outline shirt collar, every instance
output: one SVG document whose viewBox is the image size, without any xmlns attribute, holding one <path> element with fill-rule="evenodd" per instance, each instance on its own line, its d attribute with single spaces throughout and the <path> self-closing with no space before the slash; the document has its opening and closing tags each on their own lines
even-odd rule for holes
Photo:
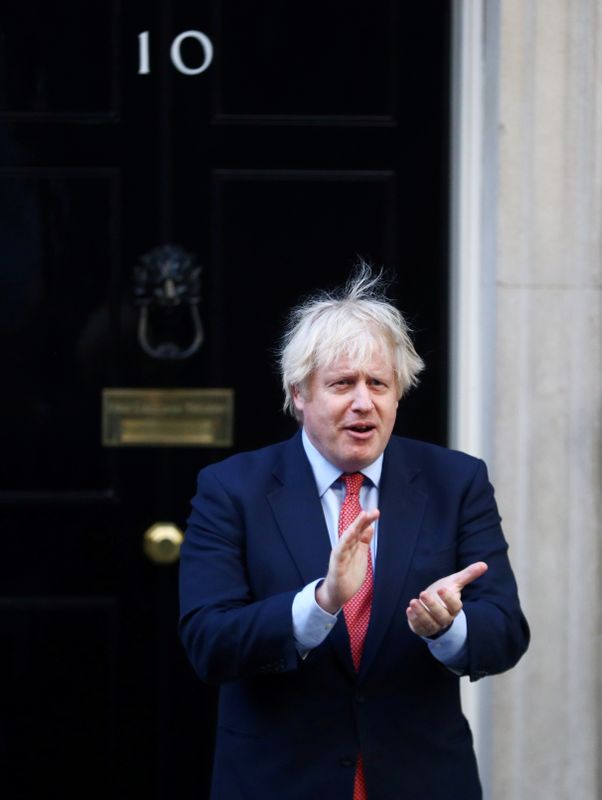
<svg viewBox="0 0 602 800">
<path fill-rule="evenodd" d="M 317 449 L 311 442 L 304 429 L 302 429 L 302 440 L 303 446 L 313 472 L 319 495 L 321 498 L 324 494 L 341 475 L 341 470 L 329 462 Z M 373 462 L 361 470 L 361 473 L 368 478 L 378 490 L 382 470 L 383 460 L 383 453 Z"/>
</svg>

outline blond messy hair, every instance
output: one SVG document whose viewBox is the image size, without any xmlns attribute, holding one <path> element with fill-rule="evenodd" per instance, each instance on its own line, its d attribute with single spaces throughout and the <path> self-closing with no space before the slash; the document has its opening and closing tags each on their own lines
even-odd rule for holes
<svg viewBox="0 0 602 800">
<path fill-rule="evenodd" d="M 387 348 L 391 354 L 398 396 L 400 398 L 412 387 L 418 383 L 418 376 L 425 364 L 416 351 L 410 336 L 410 329 L 404 317 L 386 296 L 386 286 L 381 272 L 374 274 L 370 266 L 362 260 L 345 286 L 332 292 L 319 292 L 292 309 L 279 351 L 280 368 L 284 393 L 284 411 L 300 419 L 293 401 L 294 388 L 303 393 L 313 372 L 334 363 L 338 358 L 345 357 L 357 368 L 364 367 L 375 353 Z"/>
</svg>

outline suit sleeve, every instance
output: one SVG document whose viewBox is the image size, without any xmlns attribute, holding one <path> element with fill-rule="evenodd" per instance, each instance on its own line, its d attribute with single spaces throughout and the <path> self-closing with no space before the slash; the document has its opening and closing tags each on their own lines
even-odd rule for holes
<svg viewBox="0 0 602 800">
<path fill-rule="evenodd" d="M 199 473 L 197 493 L 193 500 L 180 562 L 180 636 L 192 664 L 200 678 L 209 683 L 220 683 L 246 677 L 279 673 L 295 669 L 298 663 L 292 624 L 292 604 L 296 591 L 284 592 L 258 601 L 252 597 L 248 582 L 245 561 L 246 538 L 243 512 L 209 467 Z"/>
<path fill-rule="evenodd" d="M 465 587 L 462 598 L 467 621 L 468 665 L 466 672 L 473 681 L 490 674 L 500 673 L 514 666 L 526 650 L 530 639 L 529 627 L 520 607 L 516 583 L 508 557 L 508 545 L 503 535 L 492 486 L 489 482 L 485 464 L 479 460 L 476 471 L 463 499 L 459 533 L 459 569 L 475 561 L 485 561 L 488 565 L 488 570 L 482 577 Z"/>
</svg>

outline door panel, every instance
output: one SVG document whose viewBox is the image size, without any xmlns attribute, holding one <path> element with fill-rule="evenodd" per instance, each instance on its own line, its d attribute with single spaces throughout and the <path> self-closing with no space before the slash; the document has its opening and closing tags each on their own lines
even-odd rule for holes
<svg viewBox="0 0 602 800">
<path fill-rule="evenodd" d="M 119 54 L 118 45 L 121 26 L 121 3 L 117 0 L 89 0 L 85 5 L 75 0 L 63 0 L 55 5 L 40 0 L 4 0 L 2 7 L 3 46 L 0 85 L 0 110 L 20 116 L 44 117 L 45 121 L 79 115 L 105 115 L 116 111 L 119 76 L 117 70 Z"/>
<path fill-rule="evenodd" d="M 0 173 L 0 203 L 7 212 L 0 240 L 5 239 L 2 283 L 6 290 L 0 294 L 0 325 L 7 343 L 8 380 L 2 428 L 4 446 L 11 451 L 11 459 L 2 464 L 2 489 L 28 491 L 79 491 L 106 488 L 106 453 L 102 452 L 98 436 L 99 409 L 97 392 L 88 383 L 92 364 L 88 354 L 95 313 L 101 299 L 108 295 L 116 246 L 112 233 L 117 214 L 117 171 L 99 170 L 31 168 Z"/>
<path fill-rule="evenodd" d="M 275 117 L 286 123 L 321 119 L 325 122 L 339 115 L 344 122 L 372 119 L 375 123 L 392 117 L 397 96 L 395 89 L 400 76 L 397 66 L 399 28 L 395 25 L 396 4 L 387 0 L 377 0 L 369 5 L 353 0 L 347 3 L 313 0 L 293 8 L 262 0 L 252 5 L 230 2 L 216 3 L 216 68 L 214 72 L 216 87 L 213 110 L 218 121 L 250 121 L 264 115 L 266 123 L 275 121 Z"/>
<path fill-rule="evenodd" d="M 81 773 L 99 776 L 94 790 L 113 797 L 115 773 L 112 748 L 116 711 L 116 631 L 118 611 L 114 600 L 93 595 L 56 598 L 46 596 L 4 600 L 0 604 L 0 628 L 3 632 L 2 685 L 13 687 L 3 703 L 2 717 L 6 722 L 3 733 L 6 763 L 3 773 L 3 786 L 8 788 L 10 797 L 59 796 L 47 790 L 52 787 L 73 797 L 81 787 Z M 66 762 L 77 757 L 77 769 L 65 769 Z"/>
<path fill-rule="evenodd" d="M 421 387 L 404 402 L 396 429 L 411 435 L 444 442 L 447 347 L 446 186 L 448 7 L 435 0 L 414 4 L 328 0 L 293 7 L 273 0 L 252 4 L 221 0 L 114 0 L 99 2 L 7 0 L 0 11 L 0 323 L 5 367 L 0 419 L 0 521 L 4 558 L 0 560 L 0 767 L 4 797 L 176 798 L 208 796 L 215 718 L 215 690 L 199 684 L 177 641 L 177 565 L 158 565 L 142 554 L 143 533 L 157 520 L 184 526 L 198 468 L 238 450 L 260 446 L 292 434 L 296 425 L 283 417 L 274 350 L 287 310 L 303 293 L 344 282 L 358 255 L 389 267 L 393 291 L 415 326 L 418 348 L 429 366 Z M 105 387 L 232 388 L 235 395 L 233 448 L 163 447 L 105 448 L 101 442 L 101 393 Z M 202 266 L 200 311 L 206 340 L 191 359 L 153 359 L 142 350 L 138 336 L 140 308 L 134 302 L 134 268 L 154 247 L 178 244 Z M 173 41 L 185 31 L 202 31 L 213 44 L 213 62 L 199 75 L 186 75 L 177 65 L 195 67 L 207 54 L 195 36 L 184 38 L 174 62 Z M 182 308 L 162 318 L 163 334 L 182 325 Z M 139 34 L 147 32 L 148 51 L 142 58 Z"/>
</svg>

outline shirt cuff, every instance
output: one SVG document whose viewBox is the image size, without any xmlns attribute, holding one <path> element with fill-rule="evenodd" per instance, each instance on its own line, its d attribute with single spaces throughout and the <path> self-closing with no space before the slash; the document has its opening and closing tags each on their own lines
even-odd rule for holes
<svg viewBox="0 0 602 800">
<path fill-rule="evenodd" d="M 462 671 L 468 666 L 467 625 L 465 613 L 461 610 L 447 631 L 434 640 L 422 637 L 427 644 L 432 655 L 452 671 Z"/>
<path fill-rule="evenodd" d="M 295 642 L 299 655 L 304 659 L 308 652 L 316 647 L 324 641 L 336 623 L 337 615 L 330 614 L 320 607 L 315 598 L 316 587 L 324 579 L 319 579 L 309 584 L 296 594 L 293 600 L 292 609 L 293 630 Z"/>
</svg>

